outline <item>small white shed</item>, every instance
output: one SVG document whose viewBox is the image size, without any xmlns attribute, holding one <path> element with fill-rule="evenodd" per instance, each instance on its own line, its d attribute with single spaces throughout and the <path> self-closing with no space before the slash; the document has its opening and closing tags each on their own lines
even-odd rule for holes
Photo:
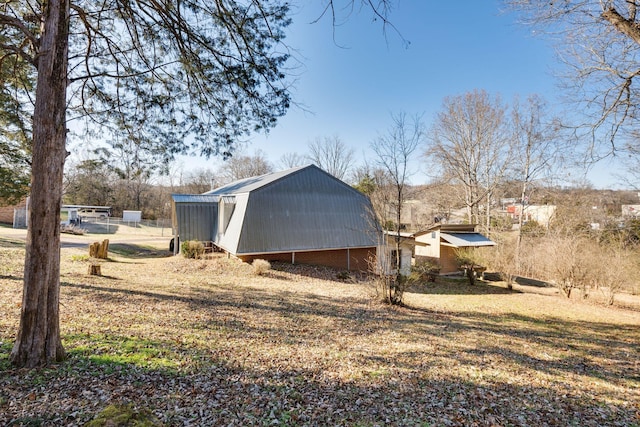
<svg viewBox="0 0 640 427">
<path fill-rule="evenodd" d="M 460 248 L 471 248 L 489 246 L 494 246 L 495 243 L 480 233 L 475 231 L 477 225 L 473 224 L 439 224 L 428 229 L 414 234 L 416 243 L 415 252 L 415 258 L 416 262 L 423 260 L 435 261 L 440 267 L 440 274 L 454 273 L 458 271 L 458 266 L 456 254 L 456 250 Z"/>
<path fill-rule="evenodd" d="M 377 251 L 379 266 L 384 273 L 394 275 L 397 273 L 397 258 L 396 254 L 397 248 L 396 240 L 398 237 L 398 232 L 385 231 L 386 245 L 379 247 Z M 411 273 L 411 269 L 413 254 L 413 250 L 415 243 L 413 234 L 405 232 L 399 232 L 400 244 L 400 273 L 406 277 Z"/>
</svg>

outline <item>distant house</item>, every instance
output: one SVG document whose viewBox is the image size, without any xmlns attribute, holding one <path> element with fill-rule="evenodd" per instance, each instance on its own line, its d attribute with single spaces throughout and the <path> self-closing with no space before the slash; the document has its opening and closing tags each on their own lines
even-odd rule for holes
<svg viewBox="0 0 640 427">
<path fill-rule="evenodd" d="M 622 216 L 626 218 L 636 218 L 640 217 L 640 205 L 635 204 L 637 205 L 623 205 L 621 206 L 622 212 Z"/>
<path fill-rule="evenodd" d="M 350 270 L 368 270 L 368 259 L 374 259 L 380 238 L 371 203 L 365 195 L 314 165 L 310 165 L 237 181 L 200 195 L 173 195 L 173 213 L 174 239 L 179 241 L 196 240 L 211 242 L 217 248 L 248 262 L 258 258 L 273 261 L 321 265 Z"/>
<path fill-rule="evenodd" d="M 556 205 L 524 205 L 524 210 L 522 204 L 514 204 L 506 207 L 507 212 L 514 220 L 518 219 L 521 214 L 523 215 L 523 221 L 525 222 L 533 220 L 544 227 L 548 227 L 556 211 Z"/>
<path fill-rule="evenodd" d="M 476 226 L 473 224 L 439 224 L 422 231 L 414 234 L 415 242 L 415 258 L 416 264 L 422 260 L 427 260 L 435 262 L 440 266 L 440 273 L 443 274 L 453 273 L 458 271 L 458 265 L 456 257 L 456 250 L 462 248 L 471 248 L 487 246 L 494 246 L 495 243 L 481 234 L 475 231 Z"/>
</svg>

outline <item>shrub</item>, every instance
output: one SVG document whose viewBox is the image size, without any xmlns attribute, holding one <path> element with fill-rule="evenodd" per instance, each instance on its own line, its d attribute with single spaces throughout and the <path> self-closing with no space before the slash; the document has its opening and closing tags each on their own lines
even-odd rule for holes
<svg viewBox="0 0 640 427">
<path fill-rule="evenodd" d="M 495 231 L 508 231 L 513 229 L 513 220 L 509 217 L 505 215 L 501 215 L 494 217 L 492 216 L 490 220 L 491 222 L 491 229 Z"/>
<path fill-rule="evenodd" d="M 459 268 L 463 269 L 469 281 L 469 285 L 474 285 L 478 271 L 484 271 L 483 264 L 487 264 L 483 256 L 483 253 L 476 248 L 470 247 L 472 248 L 460 248 L 455 250 L 456 258 Z"/>
<path fill-rule="evenodd" d="M 203 243 L 199 241 L 184 241 L 181 246 L 181 251 L 184 257 L 187 258 L 199 259 L 203 256 L 205 248 Z"/>
<path fill-rule="evenodd" d="M 351 280 L 351 275 L 349 271 L 343 271 L 336 273 L 336 279 L 342 281 L 347 281 Z"/>
<path fill-rule="evenodd" d="M 271 269 L 271 265 L 267 260 L 261 259 L 256 259 L 252 261 L 253 270 L 254 274 L 260 276 L 265 274 Z"/>
<path fill-rule="evenodd" d="M 421 260 L 414 265 L 411 269 L 411 277 L 412 281 L 424 281 L 435 282 L 436 277 L 440 271 L 440 266 L 435 262 L 431 260 Z"/>
<path fill-rule="evenodd" d="M 559 236 L 547 241 L 546 249 L 547 255 L 545 265 L 547 270 L 546 277 L 569 299 L 573 289 L 581 289 L 584 295 L 588 294 L 588 288 L 591 281 L 590 276 L 594 262 L 601 253 L 599 249 L 595 243 L 581 236 L 575 235 L 570 236 Z"/>
<path fill-rule="evenodd" d="M 539 237 L 544 236 L 547 232 L 546 228 L 535 220 L 530 220 L 522 225 L 521 230 L 522 235 L 525 236 Z"/>
</svg>

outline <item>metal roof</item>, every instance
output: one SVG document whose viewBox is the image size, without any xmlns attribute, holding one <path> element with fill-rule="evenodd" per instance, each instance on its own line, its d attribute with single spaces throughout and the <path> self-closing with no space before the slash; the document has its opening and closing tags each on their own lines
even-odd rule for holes
<svg viewBox="0 0 640 427">
<path fill-rule="evenodd" d="M 495 242 L 492 241 L 486 237 L 479 233 L 441 233 L 440 235 L 441 239 L 452 246 L 457 247 L 471 247 L 490 246 L 494 246 Z"/>
<path fill-rule="evenodd" d="M 219 198 L 218 196 L 214 196 L 205 194 L 199 194 L 195 195 L 191 194 L 172 194 L 171 197 L 175 203 L 217 203 Z"/>
<path fill-rule="evenodd" d="M 430 233 L 433 231 L 450 232 L 475 232 L 476 224 L 456 224 L 444 223 L 440 223 L 431 226 L 424 230 L 414 233 L 414 236 L 418 236 Z"/>
<path fill-rule="evenodd" d="M 237 194 L 250 192 L 265 186 L 282 178 L 314 165 L 307 165 L 273 173 L 247 178 L 230 183 L 205 193 L 203 195 L 220 195 Z"/>
<path fill-rule="evenodd" d="M 182 242 L 190 240 L 209 241 L 213 241 L 217 232 L 217 223 L 214 219 L 218 217 L 218 205 L 215 203 L 174 203 L 173 214 L 173 225 Z"/>
</svg>

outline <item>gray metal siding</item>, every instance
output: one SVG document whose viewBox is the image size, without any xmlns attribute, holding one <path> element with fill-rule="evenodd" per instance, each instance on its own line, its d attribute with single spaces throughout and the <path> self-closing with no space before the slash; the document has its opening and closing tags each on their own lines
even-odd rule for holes
<svg viewBox="0 0 640 427">
<path fill-rule="evenodd" d="M 175 203 L 175 211 L 177 227 L 177 232 L 182 242 L 190 240 L 209 241 L 213 241 L 216 234 L 218 211 L 217 203 Z"/>
<path fill-rule="evenodd" d="M 310 167 L 250 192 L 237 252 L 239 254 L 247 253 L 315 250 L 365 247 L 372 247 L 377 245 L 375 230 L 370 220 L 372 209 L 368 198 L 349 186 L 315 167 Z"/>
</svg>

